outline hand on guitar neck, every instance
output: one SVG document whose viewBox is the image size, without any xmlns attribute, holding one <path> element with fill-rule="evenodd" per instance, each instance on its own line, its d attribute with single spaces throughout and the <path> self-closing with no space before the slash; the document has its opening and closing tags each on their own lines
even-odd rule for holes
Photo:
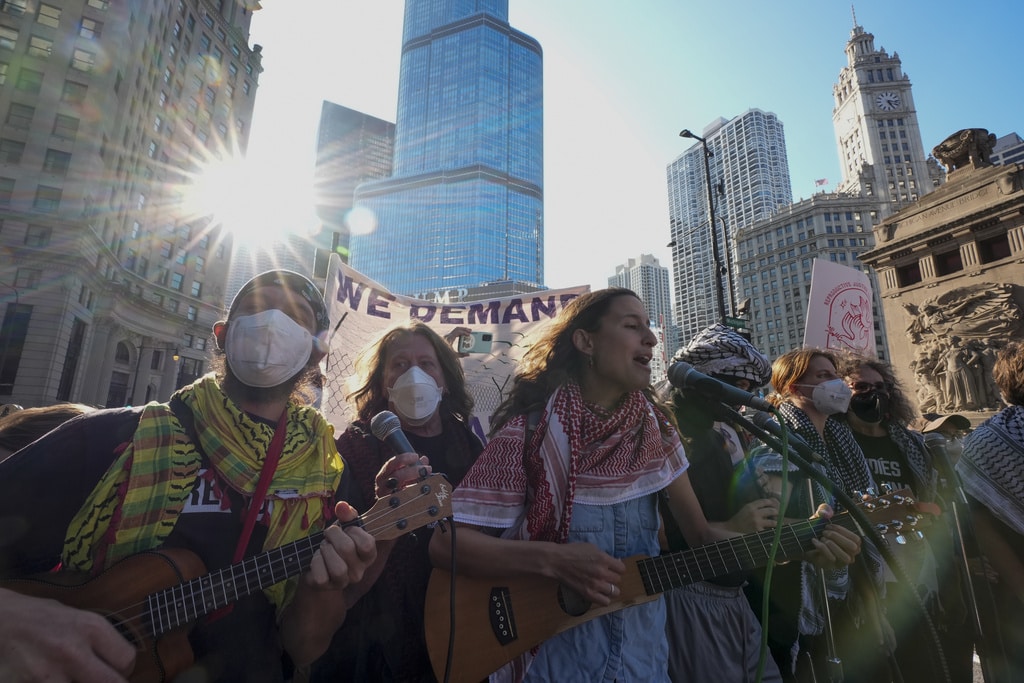
<svg viewBox="0 0 1024 683">
<path fill-rule="evenodd" d="M 328 620 L 343 618 L 346 605 L 340 593 L 361 578 L 376 555 L 374 540 L 391 540 L 450 515 L 450 485 L 442 474 L 436 474 L 383 498 L 357 520 L 348 503 L 338 503 L 339 525 L 208 574 L 197 555 L 183 549 L 154 550 L 127 557 L 94 577 L 60 573 L 0 581 L 0 680 L 42 680 L 92 682 L 171 680 L 193 661 L 187 634 L 200 619 L 251 594 L 292 577 L 302 575 L 295 598 L 282 615 L 281 638 L 285 645 Z M 315 640 L 298 649 L 298 660 L 319 656 Z M 310 609 L 322 606 L 332 594 L 338 597 L 326 612 L 311 619 Z M 298 621 L 290 626 L 285 623 L 290 617 Z"/>
</svg>

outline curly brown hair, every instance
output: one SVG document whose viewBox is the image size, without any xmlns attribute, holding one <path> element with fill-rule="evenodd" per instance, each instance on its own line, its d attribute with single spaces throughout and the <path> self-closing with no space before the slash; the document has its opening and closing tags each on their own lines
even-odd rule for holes
<svg viewBox="0 0 1024 683">
<path fill-rule="evenodd" d="M 850 352 L 838 355 L 837 373 L 847 381 L 851 376 L 861 368 L 871 368 L 881 376 L 884 382 L 890 386 L 889 393 L 889 412 L 887 421 L 907 427 L 917 416 L 917 412 L 908 399 L 899 381 L 894 374 L 890 364 L 877 358 L 864 356 Z"/>
<path fill-rule="evenodd" d="M 1011 342 L 998 352 L 997 359 L 993 368 L 993 380 L 1002 394 L 1005 401 L 1012 405 L 1024 405 L 1024 343 L 1018 342 Z"/>
<path fill-rule="evenodd" d="M 631 296 L 640 300 L 634 291 L 624 288 L 612 287 L 583 294 L 566 304 L 555 319 L 544 330 L 540 338 L 528 349 L 519 362 L 511 391 L 493 414 L 491 420 L 492 434 L 515 416 L 543 409 L 548 399 L 557 388 L 569 382 L 580 383 L 589 357 L 578 350 L 573 342 L 574 331 L 581 330 L 592 333 L 599 330 L 613 300 L 622 296 Z M 649 386 L 643 392 L 674 425 L 674 415 L 656 397 L 653 388 Z"/>
<path fill-rule="evenodd" d="M 394 325 L 385 330 L 380 336 L 358 354 L 355 363 L 358 386 L 345 397 L 354 405 L 359 420 L 368 421 L 375 415 L 388 407 L 388 396 L 383 377 L 388 358 L 387 353 L 393 343 L 410 335 L 418 335 L 429 341 L 437 356 L 444 377 L 446 389 L 439 408 L 443 415 L 451 415 L 464 422 L 468 422 L 472 414 L 473 400 L 466 388 L 465 375 L 458 358 L 451 346 L 427 324 L 419 320 L 413 319 L 407 322 Z"/>
</svg>

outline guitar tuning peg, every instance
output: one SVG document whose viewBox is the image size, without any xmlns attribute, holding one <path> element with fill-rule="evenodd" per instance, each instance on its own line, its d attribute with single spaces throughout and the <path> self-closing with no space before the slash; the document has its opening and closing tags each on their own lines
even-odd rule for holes
<svg viewBox="0 0 1024 683">
<path fill-rule="evenodd" d="M 893 492 L 893 488 L 891 484 L 886 483 L 881 485 L 881 491 L 883 495 L 887 495 Z"/>
</svg>

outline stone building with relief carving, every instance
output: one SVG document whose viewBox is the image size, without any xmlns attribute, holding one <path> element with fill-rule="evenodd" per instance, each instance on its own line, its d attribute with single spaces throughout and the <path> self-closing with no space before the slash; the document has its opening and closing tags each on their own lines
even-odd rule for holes
<svg viewBox="0 0 1024 683">
<path fill-rule="evenodd" d="M 1024 338 L 1024 164 L 992 165 L 989 157 L 996 138 L 985 129 L 965 129 L 950 136 L 933 150 L 934 156 L 949 170 L 945 185 L 880 222 L 874 229 L 876 247 L 859 258 L 877 271 L 884 313 L 889 333 L 891 362 L 908 391 L 915 393 L 921 413 L 969 413 L 975 423 L 1004 406 L 991 378 L 996 352 L 1009 341 Z"/>
</svg>

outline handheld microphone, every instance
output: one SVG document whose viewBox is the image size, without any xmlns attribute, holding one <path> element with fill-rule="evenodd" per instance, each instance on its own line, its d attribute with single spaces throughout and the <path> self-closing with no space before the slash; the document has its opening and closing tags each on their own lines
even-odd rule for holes
<svg viewBox="0 0 1024 683">
<path fill-rule="evenodd" d="M 384 410 L 375 415 L 371 420 L 370 427 L 372 434 L 381 441 L 387 444 L 395 454 L 407 452 L 415 452 L 408 439 L 402 430 L 399 417 L 390 411 Z"/>
<path fill-rule="evenodd" d="M 683 361 L 675 361 L 668 370 L 668 380 L 676 388 L 732 405 L 746 405 L 762 411 L 770 411 L 774 408 L 765 400 L 749 392 L 745 391 L 695 370 L 691 365 Z"/>
</svg>

